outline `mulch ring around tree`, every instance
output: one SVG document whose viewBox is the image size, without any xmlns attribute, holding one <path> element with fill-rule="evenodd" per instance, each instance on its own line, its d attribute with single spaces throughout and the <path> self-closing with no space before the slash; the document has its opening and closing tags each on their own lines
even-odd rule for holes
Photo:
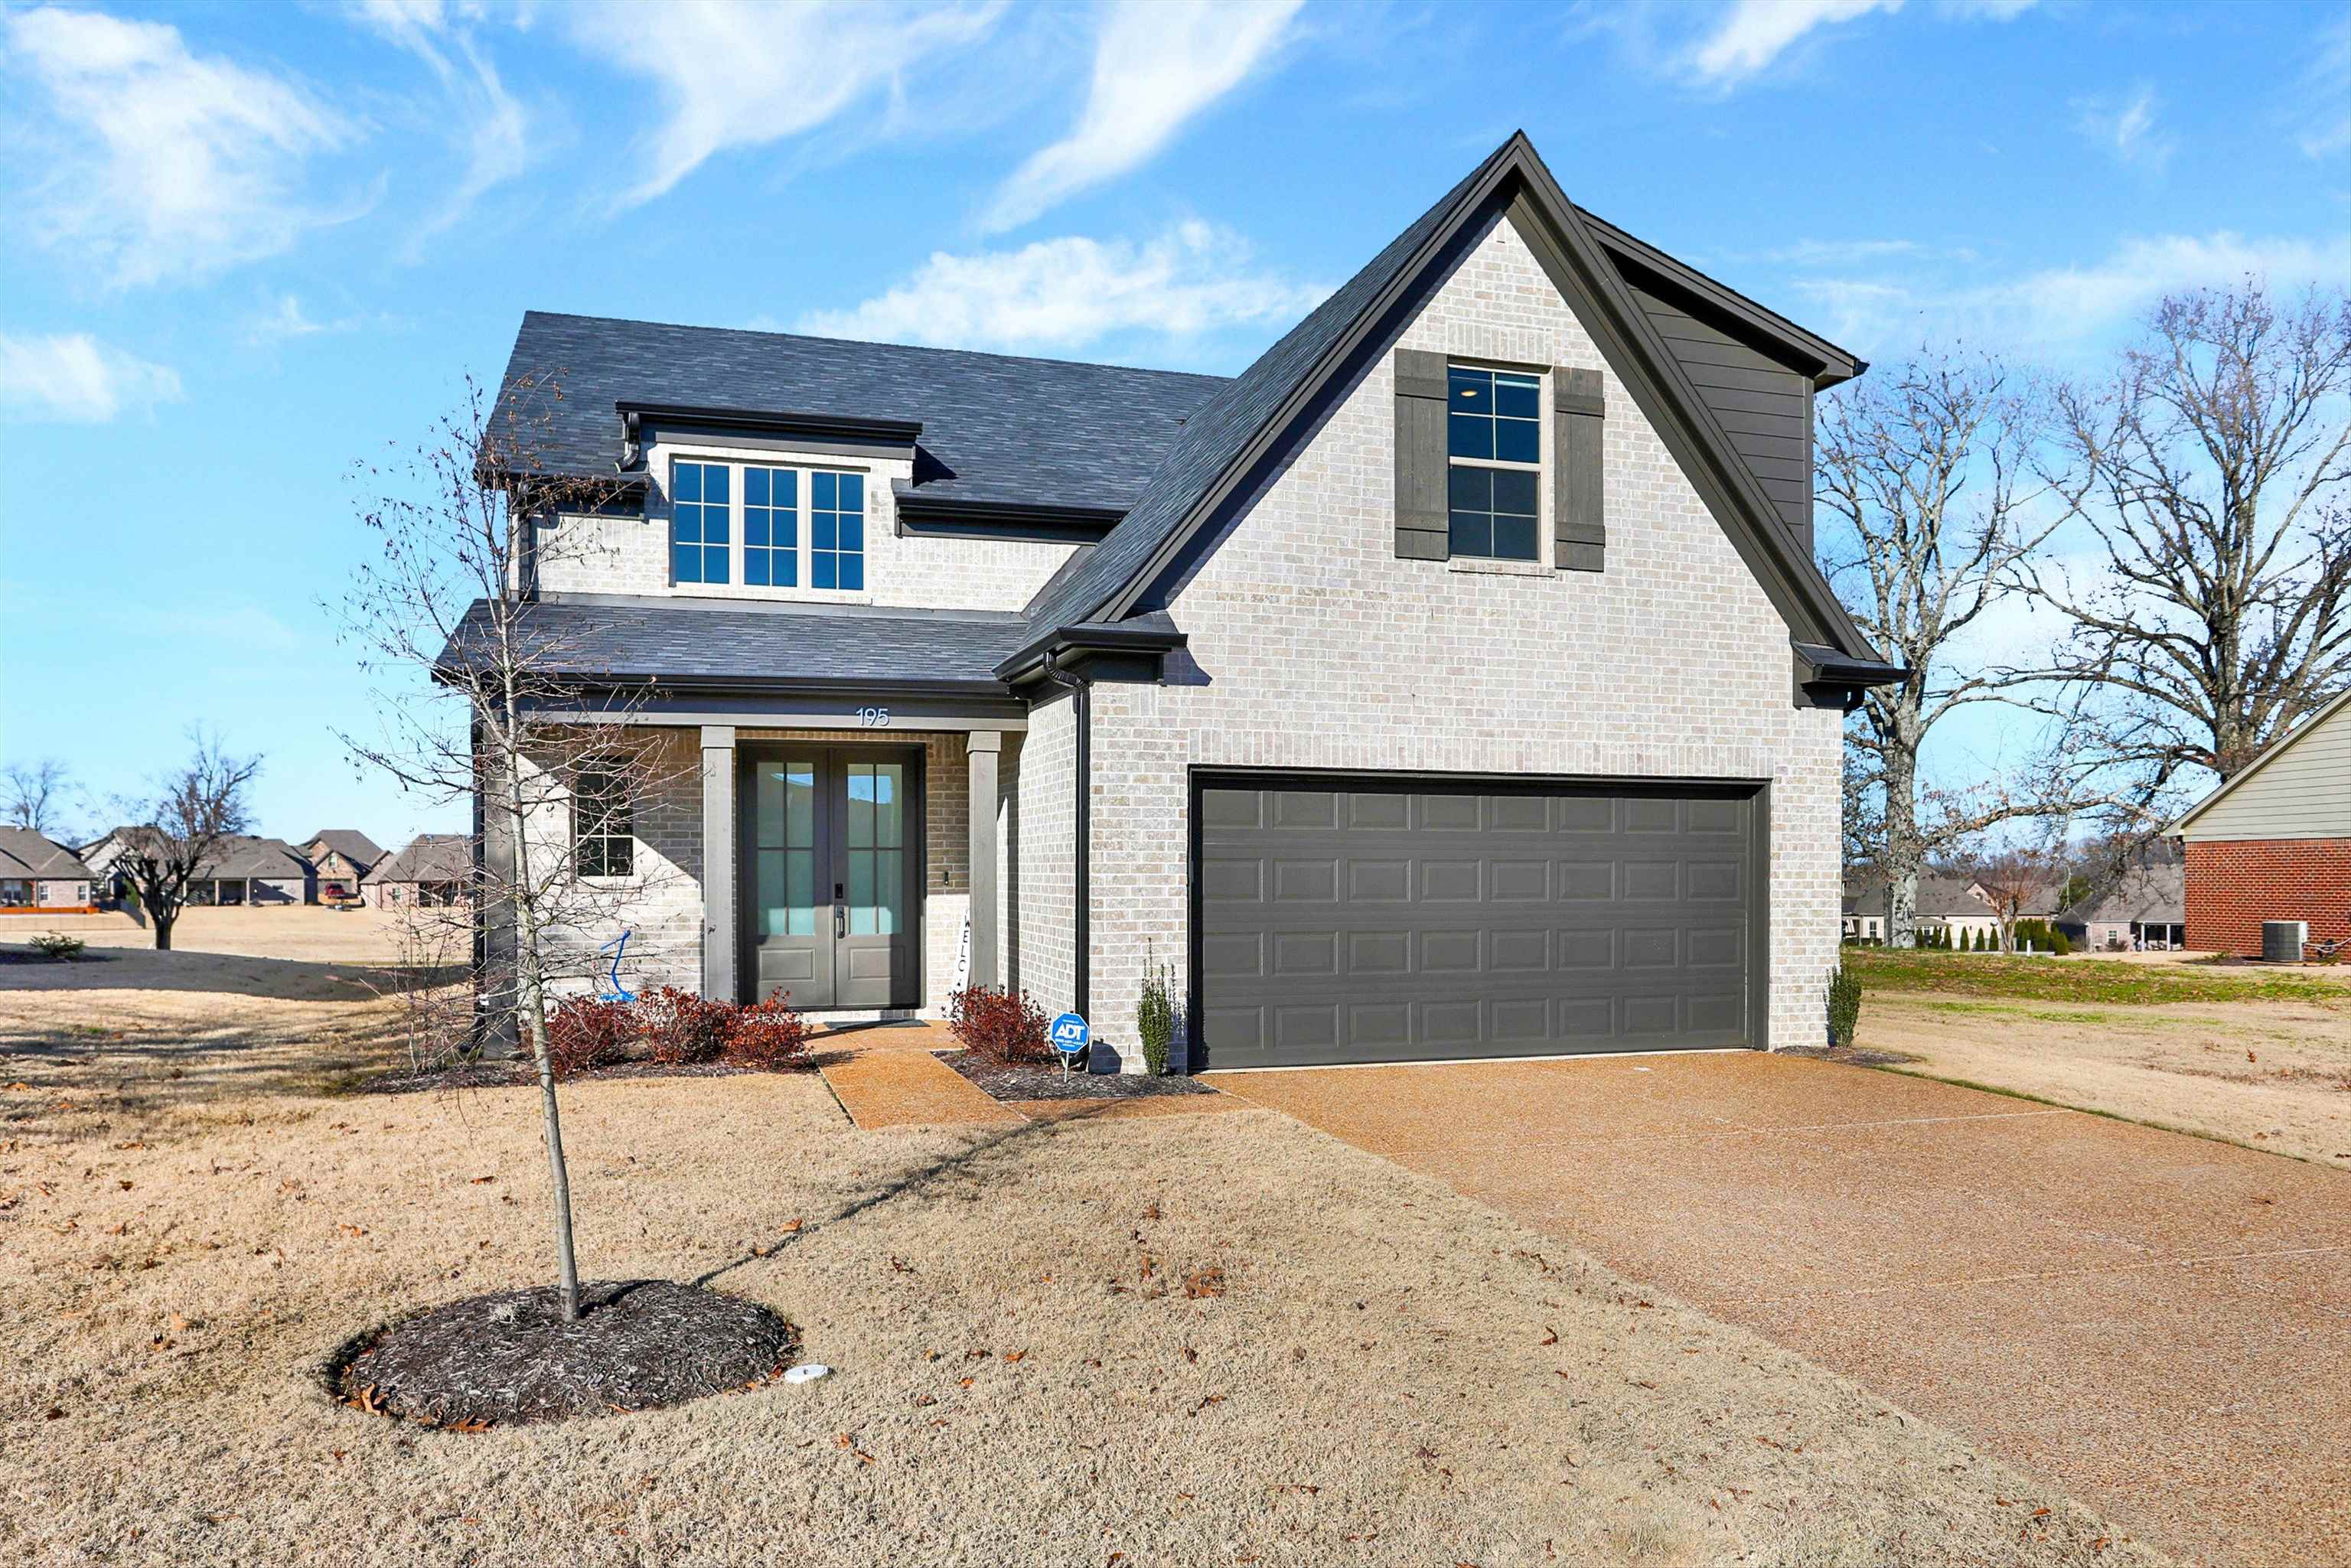
<svg viewBox="0 0 2351 1568">
<path fill-rule="evenodd" d="M 942 1061 L 994 1099 L 1004 1102 L 1123 1099 L 1153 1096 L 1216 1093 L 1216 1090 L 1194 1078 L 1182 1075 L 1155 1076 L 1129 1073 L 1063 1072 L 1058 1065 L 1042 1067 L 992 1064 L 966 1052 L 944 1055 Z"/>
<path fill-rule="evenodd" d="M 658 1408 L 712 1395 L 758 1386 L 782 1375 L 798 1347 L 795 1326 L 762 1305 L 705 1289 L 663 1280 L 584 1282 L 580 1319 L 565 1322 L 555 1287 L 542 1287 L 474 1297 L 431 1309 L 354 1340 L 329 1366 L 335 1397 L 355 1408 L 428 1426 L 475 1432 L 497 1426 Z"/>
</svg>

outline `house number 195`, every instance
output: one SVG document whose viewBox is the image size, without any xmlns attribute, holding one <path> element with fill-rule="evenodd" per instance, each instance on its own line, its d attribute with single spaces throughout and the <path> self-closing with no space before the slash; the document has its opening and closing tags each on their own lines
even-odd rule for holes
<svg viewBox="0 0 2351 1568">
<path fill-rule="evenodd" d="M 890 709 L 885 706 L 861 706 L 856 712 L 863 727 L 872 728 L 889 727 L 891 720 Z"/>
</svg>

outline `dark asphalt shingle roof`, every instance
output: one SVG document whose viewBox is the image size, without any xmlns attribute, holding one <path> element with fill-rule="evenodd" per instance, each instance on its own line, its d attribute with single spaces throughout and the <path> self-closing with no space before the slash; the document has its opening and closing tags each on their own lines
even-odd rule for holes
<svg viewBox="0 0 2351 1568">
<path fill-rule="evenodd" d="M 468 880 L 472 874 L 472 853 L 470 839 L 461 834 L 425 834 L 417 836 L 399 851 L 388 855 L 368 873 L 371 884 L 390 882 L 450 882 Z"/>
<path fill-rule="evenodd" d="M 921 422 L 915 493 L 947 499 L 1117 508 L 1131 507 L 1176 442 L 1183 421 L 1227 382 L 1222 377 L 938 349 L 531 311 L 526 314 L 506 372 L 507 388 L 524 377 L 553 377 L 561 393 L 556 401 L 525 395 L 524 406 L 547 419 L 532 465 L 545 472 L 610 477 L 623 451 L 619 401 Z"/>
<path fill-rule="evenodd" d="M 658 601 L 542 601 L 523 610 L 524 632 L 539 639 L 531 664 L 548 675 L 589 678 L 653 678 L 673 683 L 829 680 L 893 684 L 911 680 L 967 682 L 1000 691 L 993 667 L 1028 641 L 1028 623 L 1012 613 L 898 612 L 861 607 L 717 608 Z M 486 606 L 477 601 L 442 659 L 446 664 L 461 655 L 465 636 L 486 623 Z"/>
<path fill-rule="evenodd" d="M 90 879 L 92 873 L 73 852 L 29 828 L 0 827 L 0 877 L 40 879 Z"/>
<path fill-rule="evenodd" d="M 328 829 L 319 831 L 303 841 L 305 845 L 323 843 L 327 849 L 342 855 L 363 871 L 384 854 L 383 850 L 363 832 L 353 829 Z"/>
<path fill-rule="evenodd" d="M 2095 901 L 2075 917 L 2085 923 L 2184 923 L 2184 866 L 2177 861 L 2129 868 L 2112 890 Z"/>
<path fill-rule="evenodd" d="M 1218 479 L 1353 327 L 1375 298 L 1389 287 L 1426 242 L 1441 229 L 1506 145 L 1475 169 L 1237 378 L 1220 388 L 1187 422 L 1168 457 L 1126 517 L 1076 569 L 1050 585 L 1030 606 L 1031 619 L 1042 628 L 1090 620 L 1176 534 Z"/>
</svg>

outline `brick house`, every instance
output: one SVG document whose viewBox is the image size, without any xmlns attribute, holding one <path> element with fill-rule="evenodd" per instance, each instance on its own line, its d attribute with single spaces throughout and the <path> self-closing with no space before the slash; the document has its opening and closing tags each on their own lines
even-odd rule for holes
<svg viewBox="0 0 2351 1568">
<path fill-rule="evenodd" d="M 92 907 L 94 876 L 89 867 L 70 849 L 29 828 L 0 827 L 0 912 L 33 911 L 45 912 L 83 911 Z"/>
<path fill-rule="evenodd" d="M 360 885 L 362 902 L 371 906 L 386 908 L 456 906 L 468 902 L 473 873 L 473 841 L 462 834 L 420 834 L 398 851 L 379 858 Z"/>
<path fill-rule="evenodd" d="M 186 889 L 186 903 L 192 906 L 287 907 L 316 901 L 310 865 L 291 845 L 275 838 L 233 834 L 219 841 L 211 855 L 197 868 Z M 81 852 L 81 856 L 113 899 L 133 896 L 128 874 L 117 871 L 114 865 L 139 835 L 154 831 L 152 828 L 117 827 Z"/>
<path fill-rule="evenodd" d="M 547 715 L 592 724 L 615 691 L 685 769 L 667 799 L 579 804 L 572 831 L 583 873 L 653 887 L 631 919 L 637 978 L 850 1016 L 938 1013 L 961 976 L 1080 1011 L 1132 1069 L 1136 998 L 1150 963 L 1174 967 L 1193 1068 L 1818 1043 L 1839 931 L 1840 728 L 1863 687 L 1899 676 L 1864 641 L 1813 565 L 1809 487 L 1813 394 L 1863 370 L 1851 355 L 1570 204 L 1523 136 L 1513 136 L 1237 379 L 537 313 L 525 317 L 506 388 L 561 367 L 548 465 L 605 484 L 593 515 L 545 517 L 523 589 L 578 702 Z"/>
<path fill-rule="evenodd" d="M 315 901 L 327 904 L 361 903 L 361 887 L 370 868 L 384 858 L 385 852 L 364 833 L 356 829 L 319 830 L 298 846 L 314 870 Z"/>
<path fill-rule="evenodd" d="M 2351 691 L 2345 692 L 2275 742 L 2184 815 L 2168 832 L 2182 841 L 2185 865 L 2185 912 L 2189 946 L 2252 956 L 2262 953 L 2262 924 L 2273 920 L 2304 920 L 2311 941 L 2351 942 Z"/>
</svg>

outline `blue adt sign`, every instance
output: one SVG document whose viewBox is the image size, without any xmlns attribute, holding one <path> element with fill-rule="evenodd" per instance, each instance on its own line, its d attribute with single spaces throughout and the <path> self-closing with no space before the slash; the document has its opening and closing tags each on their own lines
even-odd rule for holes
<svg viewBox="0 0 2351 1568">
<path fill-rule="evenodd" d="M 1086 1051 L 1089 1038 L 1088 1027 L 1084 1018 L 1073 1012 L 1066 1012 L 1054 1019 L 1049 1030 L 1049 1038 L 1055 1050 L 1067 1056 L 1074 1056 Z"/>
</svg>

